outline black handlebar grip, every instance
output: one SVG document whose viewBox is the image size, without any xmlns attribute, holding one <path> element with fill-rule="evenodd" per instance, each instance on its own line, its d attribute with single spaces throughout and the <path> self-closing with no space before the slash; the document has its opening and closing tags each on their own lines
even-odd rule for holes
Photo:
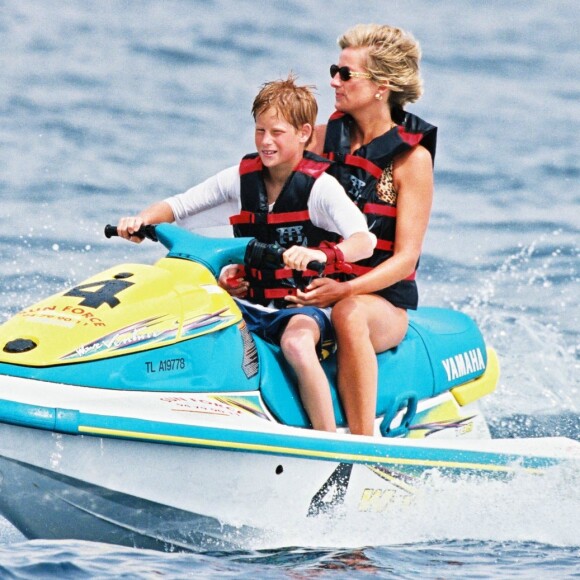
<svg viewBox="0 0 580 580">
<path fill-rule="evenodd" d="M 118 235 L 117 227 L 109 224 L 105 226 L 104 230 L 104 234 L 106 238 L 110 238 Z"/>
<path fill-rule="evenodd" d="M 155 225 L 142 225 L 140 229 L 132 234 L 132 235 L 141 239 L 147 238 L 156 243 L 158 240 L 156 233 Z M 110 238 L 119 235 L 117 227 L 110 225 L 106 225 L 104 231 L 105 237 Z"/>
<path fill-rule="evenodd" d="M 323 272 L 325 268 L 325 264 L 324 263 L 319 261 L 313 260 L 314 261 L 310 261 L 307 265 L 307 269 L 312 270 L 317 272 L 319 276 L 322 275 Z"/>
</svg>

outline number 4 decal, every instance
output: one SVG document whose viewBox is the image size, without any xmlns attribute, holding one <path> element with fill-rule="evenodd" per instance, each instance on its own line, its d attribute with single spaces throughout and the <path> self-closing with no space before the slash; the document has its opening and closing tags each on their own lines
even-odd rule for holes
<svg viewBox="0 0 580 580">
<path fill-rule="evenodd" d="M 114 279 L 98 282 L 94 282 L 76 286 L 63 295 L 68 296 L 83 298 L 79 305 L 94 308 L 98 308 L 104 304 L 108 304 L 112 309 L 120 303 L 116 295 L 134 284 L 126 280 Z"/>
</svg>

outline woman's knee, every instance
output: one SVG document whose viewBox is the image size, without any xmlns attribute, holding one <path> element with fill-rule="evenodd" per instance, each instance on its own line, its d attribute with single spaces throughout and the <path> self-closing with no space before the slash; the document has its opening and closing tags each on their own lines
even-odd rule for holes
<svg viewBox="0 0 580 580">
<path fill-rule="evenodd" d="M 357 296 L 353 296 L 345 299 L 339 302 L 333 307 L 331 315 L 331 320 L 336 333 L 340 335 L 344 333 L 363 332 L 368 328 L 366 311 L 364 306 Z"/>
</svg>

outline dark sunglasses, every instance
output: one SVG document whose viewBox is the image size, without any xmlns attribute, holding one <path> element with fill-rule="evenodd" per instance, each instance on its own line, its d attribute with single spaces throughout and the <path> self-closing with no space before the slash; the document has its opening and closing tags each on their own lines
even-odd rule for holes
<svg viewBox="0 0 580 580">
<path fill-rule="evenodd" d="M 330 72 L 331 78 L 335 77 L 338 72 L 341 80 L 345 82 L 349 80 L 354 77 L 363 78 L 372 78 L 372 74 L 368 73 L 351 71 L 348 66 L 344 66 L 340 67 L 334 64 L 330 66 Z"/>
</svg>

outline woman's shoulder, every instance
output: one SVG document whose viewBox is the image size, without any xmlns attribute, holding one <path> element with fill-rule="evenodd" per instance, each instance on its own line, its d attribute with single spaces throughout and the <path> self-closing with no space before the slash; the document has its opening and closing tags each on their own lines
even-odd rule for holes
<svg viewBox="0 0 580 580">
<path fill-rule="evenodd" d="M 393 165 L 393 170 L 395 171 L 399 168 L 403 167 L 411 169 L 416 169 L 427 166 L 432 167 L 432 158 L 430 153 L 427 148 L 419 144 L 394 158 Z"/>
<path fill-rule="evenodd" d="M 393 168 L 392 177 L 395 190 L 400 193 L 404 185 L 415 187 L 420 183 L 432 184 L 433 178 L 433 164 L 431 155 L 427 149 L 421 145 L 416 145 L 415 147 L 397 157 L 393 162 Z"/>
</svg>

